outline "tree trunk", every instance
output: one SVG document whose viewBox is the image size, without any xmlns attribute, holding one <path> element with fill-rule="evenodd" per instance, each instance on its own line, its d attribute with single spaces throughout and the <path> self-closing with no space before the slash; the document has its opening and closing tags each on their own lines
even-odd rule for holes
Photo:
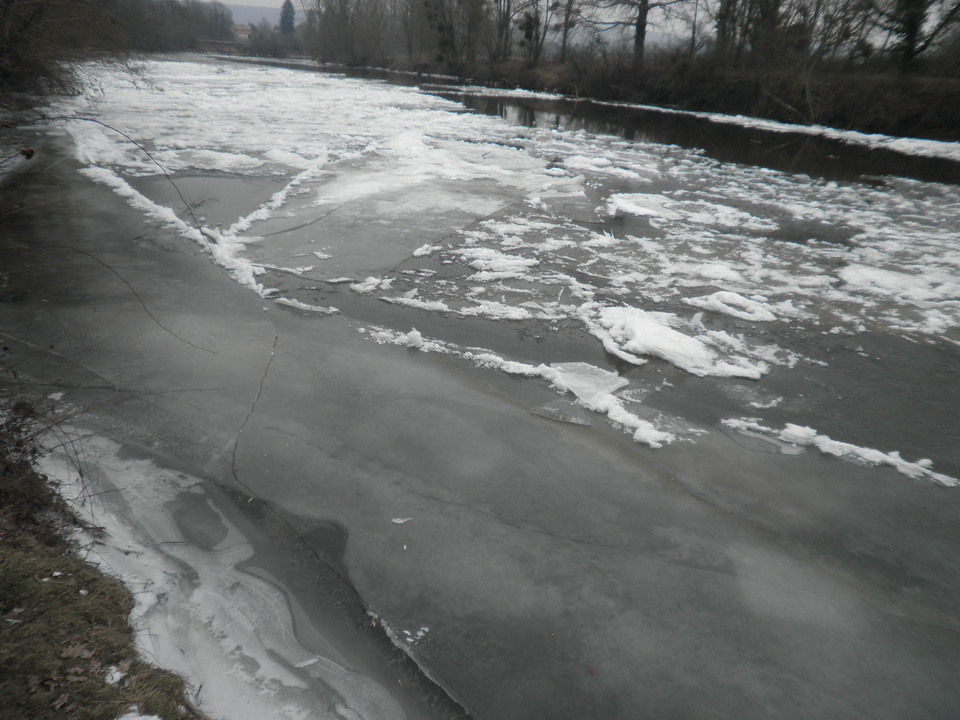
<svg viewBox="0 0 960 720">
<path fill-rule="evenodd" d="M 633 66 L 638 69 L 642 68 L 644 60 L 644 52 L 649 10 L 649 0 L 642 0 L 637 7 L 637 17 L 635 23 L 635 30 L 633 54 Z"/>
<path fill-rule="evenodd" d="M 902 68 L 904 72 L 909 72 L 913 69 L 914 61 L 918 53 L 921 31 L 927 16 L 927 9 L 923 0 L 902 0 L 898 3 L 900 12 L 902 32 L 901 56 Z"/>
<path fill-rule="evenodd" d="M 729 55 L 735 31 L 734 27 L 737 9 L 737 0 L 721 0 L 717 16 L 717 51 L 721 57 L 726 57 Z"/>
<path fill-rule="evenodd" d="M 561 34 L 561 47 L 559 60 L 561 64 L 566 62 L 566 58 L 569 34 L 571 29 L 574 6 L 575 0 L 566 0 L 563 11 L 563 20 Z"/>
</svg>

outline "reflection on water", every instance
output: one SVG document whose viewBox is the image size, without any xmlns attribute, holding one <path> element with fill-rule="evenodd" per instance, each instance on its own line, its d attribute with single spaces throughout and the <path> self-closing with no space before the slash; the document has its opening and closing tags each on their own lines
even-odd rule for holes
<svg viewBox="0 0 960 720">
<path fill-rule="evenodd" d="M 753 165 L 789 172 L 798 172 L 833 180 L 853 180 L 890 175 L 914 178 L 927 181 L 960 184 L 960 163 L 943 159 L 911 156 L 889 150 L 872 148 L 800 133 L 776 132 L 712 121 L 694 116 L 660 112 L 632 107 L 619 107 L 599 104 L 591 101 L 521 99 L 484 96 L 445 88 L 433 92 L 445 98 L 459 101 L 471 110 L 500 117 L 521 126 L 565 130 L 586 130 L 590 132 L 618 136 L 630 141 L 660 143 L 700 149 L 708 156 L 721 161 Z"/>
</svg>

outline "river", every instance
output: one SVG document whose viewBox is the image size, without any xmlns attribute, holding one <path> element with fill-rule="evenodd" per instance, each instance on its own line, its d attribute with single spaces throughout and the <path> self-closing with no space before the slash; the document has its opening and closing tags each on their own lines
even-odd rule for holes
<svg viewBox="0 0 960 720">
<path fill-rule="evenodd" d="M 47 142 L 64 158 L 43 178 L 26 181 L 24 203 L 45 193 L 62 218 L 38 210 L 7 233 L 7 252 L 30 268 L 17 278 L 27 299 L 4 309 L 6 336 L 25 356 L 34 382 L 56 382 L 60 401 L 87 408 L 111 393 L 127 400 L 86 417 L 104 475 L 119 488 L 126 472 L 145 480 L 117 512 L 142 528 L 161 506 L 167 519 L 140 540 L 174 537 L 194 550 L 163 560 L 192 569 L 191 582 L 179 585 L 184 617 L 208 612 L 222 638 L 266 613 L 251 598 L 266 596 L 287 620 L 224 651 L 261 696 L 271 688 L 278 717 L 665 718 L 945 717 L 960 711 L 958 635 L 960 408 L 960 189 L 953 145 L 820 136 L 722 119 L 578 103 L 550 97 L 183 58 L 148 62 L 139 80 L 94 68 L 97 91 L 54 103 L 56 133 Z M 245 718 L 226 685 L 207 707 Z M 177 668 L 203 678 L 202 662 Z M 246 582 L 245 601 L 229 595 Z"/>
</svg>

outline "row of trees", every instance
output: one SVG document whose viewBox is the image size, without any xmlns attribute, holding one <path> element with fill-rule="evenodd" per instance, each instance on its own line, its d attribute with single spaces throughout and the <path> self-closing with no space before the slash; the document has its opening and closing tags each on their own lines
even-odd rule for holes
<svg viewBox="0 0 960 720">
<path fill-rule="evenodd" d="M 126 44 L 135 49 L 148 51 L 159 50 L 179 50 L 194 47 L 198 41 L 229 41 L 234 39 L 234 22 L 231 10 L 219 1 L 210 2 L 203 0 L 123 0 L 124 16 L 121 22 Z"/>
<path fill-rule="evenodd" d="M 232 40 L 234 26 L 232 14 L 223 3 L 198 0 L 0 0 L 0 94 L 6 95 L 15 90 L 73 89 L 76 78 L 70 71 L 71 63 L 104 57 L 116 59 L 136 51 L 173 50 L 189 49 L 202 40 Z"/>
<path fill-rule="evenodd" d="M 454 70 L 466 68 L 485 58 L 494 67 L 521 53 L 532 67 L 544 60 L 549 46 L 555 60 L 567 61 L 574 45 L 582 53 L 585 48 L 611 47 L 611 38 L 627 46 L 634 66 L 643 65 L 651 27 L 676 39 L 691 58 L 709 52 L 715 60 L 729 64 L 766 63 L 801 56 L 816 61 L 843 59 L 856 62 L 880 53 L 898 59 L 904 69 L 910 69 L 918 56 L 955 34 L 960 18 L 960 0 L 302 0 L 306 21 L 302 30 L 303 40 L 325 60 L 350 63 L 378 62 L 399 55 L 441 63 Z"/>
</svg>

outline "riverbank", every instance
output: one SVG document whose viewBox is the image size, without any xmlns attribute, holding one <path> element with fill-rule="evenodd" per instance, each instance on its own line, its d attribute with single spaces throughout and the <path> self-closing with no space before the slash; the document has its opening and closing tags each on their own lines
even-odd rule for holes
<svg viewBox="0 0 960 720">
<path fill-rule="evenodd" d="M 37 471 L 36 464 L 44 452 L 40 443 L 62 441 L 68 445 L 74 440 L 55 415 L 55 402 L 41 394 L 34 398 L 47 406 L 42 412 L 28 400 L 4 394 L 0 399 L 0 628 L 0 717 L 39 720 L 114 720 L 122 715 L 132 720 L 142 714 L 165 720 L 210 720 L 192 703 L 183 678 L 147 663 L 136 643 L 130 615 L 136 603 L 130 589 L 112 575 L 104 574 L 103 559 L 97 557 L 97 537 L 103 538 L 107 529 L 82 522 L 74 512 L 87 493 L 81 485 L 71 488 L 59 485 Z M 2 386 L 7 389 L 9 377 L 2 378 Z"/>
<path fill-rule="evenodd" d="M 748 116 L 781 122 L 825 126 L 843 130 L 946 141 L 960 141 L 960 123 L 957 119 L 957 109 L 960 105 L 960 80 L 952 78 L 924 78 L 891 73 L 854 73 L 842 70 L 807 73 L 798 69 L 762 71 L 725 68 L 705 63 L 681 64 L 638 71 L 622 64 L 583 68 L 574 63 L 530 68 L 514 62 L 493 73 L 480 67 L 470 74 L 482 83 L 564 93 L 585 99 L 655 105 L 682 110 Z"/>
</svg>

